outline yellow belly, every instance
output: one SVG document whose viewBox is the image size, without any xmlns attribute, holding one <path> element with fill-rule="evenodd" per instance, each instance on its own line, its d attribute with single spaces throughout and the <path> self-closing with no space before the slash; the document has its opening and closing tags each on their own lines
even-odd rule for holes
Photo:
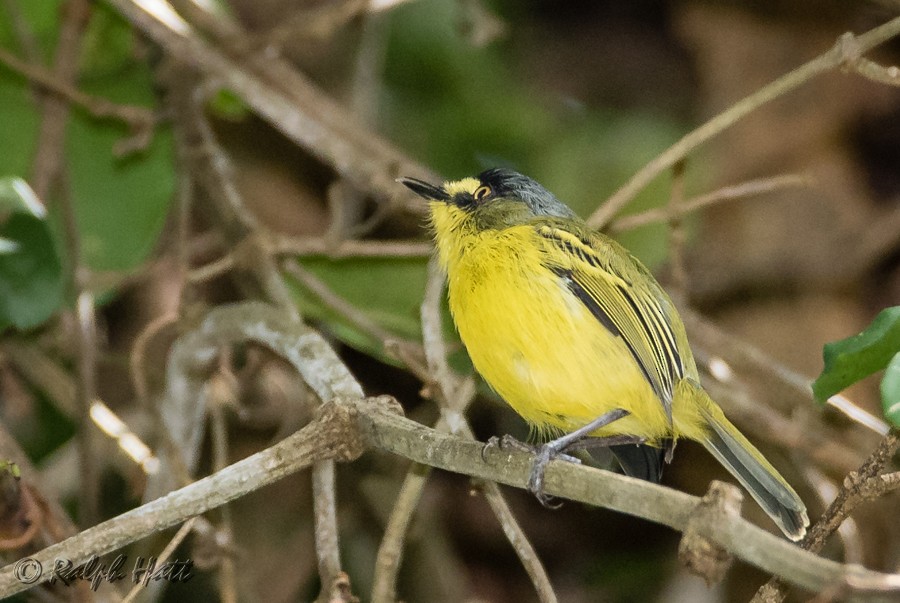
<svg viewBox="0 0 900 603">
<path fill-rule="evenodd" d="M 615 408 L 625 409 L 632 414 L 598 431 L 594 435 L 631 434 L 654 440 L 671 434 L 662 406 L 624 342 L 610 333 L 551 271 L 541 266 L 537 251 L 515 245 L 515 235 L 509 234 L 470 248 L 463 258 L 449 267 L 450 305 L 458 330 L 476 369 L 493 389 L 522 417 L 539 428 L 555 428 L 570 431 Z M 532 252 L 534 257 L 521 257 Z"/>
</svg>

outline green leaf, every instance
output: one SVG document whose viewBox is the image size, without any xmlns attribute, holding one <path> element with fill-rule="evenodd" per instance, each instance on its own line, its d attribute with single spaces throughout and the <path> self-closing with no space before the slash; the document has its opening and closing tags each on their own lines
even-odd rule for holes
<svg viewBox="0 0 900 603">
<path fill-rule="evenodd" d="M 900 351 L 891 360 L 888 365 L 881 383 L 881 392 L 884 414 L 888 421 L 895 427 L 900 427 Z"/>
<path fill-rule="evenodd" d="M 128 271 L 140 264 L 152 249 L 162 228 L 174 190 L 175 176 L 171 130 L 158 128 L 150 147 L 138 154 L 123 158 L 114 157 L 113 146 L 129 133 L 125 125 L 114 120 L 96 120 L 76 106 L 67 127 L 65 153 L 84 262 L 95 271 Z M 79 87 L 88 93 L 119 103 L 151 107 L 157 103 L 151 71 L 146 62 L 135 55 L 134 34 L 129 24 L 107 6 L 96 4 L 80 61 Z M 38 130 L 39 116 L 26 80 L 0 68 L 0 114 L 4 117 L 0 131 L 0 173 L 25 174 L 29 172 Z M 58 22 L 58 0 L 22 3 L 30 24 L 39 29 L 41 39 L 53 40 Z M 61 216 L 51 215 L 58 232 L 62 232 Z M 9 35 L 0 26 L 0 41 Z"/>
<path fill-rule="evenodd" d="M 65 283 L 62 266 L 50 228 L 46 221 L 29 213 L 20 212 L 12 214 L 0 228 L 0 238 L 13 242 L 17 247 L 14 252 L 0 255 L 0 330 L 10 325 L 22 330 L 38 326 L 50 317 L 62 303 Z"/>
<path fill-rule="evenodd" d="M 884 369 L 900 349 L 900 305 L 884 310 L 878 315 L 868 328 L 858 335 L 828 344 L 824 347 L 824 368 L 822 373 L 813 384 L 813 392 L 821 403 L 850 385 L 879 370 Z"/>
</svg>

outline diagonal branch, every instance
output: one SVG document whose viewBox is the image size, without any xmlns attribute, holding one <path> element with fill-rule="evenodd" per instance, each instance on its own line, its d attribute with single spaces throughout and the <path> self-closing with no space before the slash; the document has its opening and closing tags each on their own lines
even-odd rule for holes
<svg viewBox="0 0 900 603">
<path fill-rule="evenodd" d="M 148 12 L 138 0 L 108 0 L 110 4 L 136 27 L 160 45 L 167 53 L 219 82 L 240 97 L 260 116 L 294 142 L 333 168 L 344 178 L 360 190 L 369 192 L 382 201 L 396 202 L 399 208 L 414 214 L 421 214 L 424 207 L 411 193 L 399 192 L 394 179 L 404 174 L 434 180 L 438 179 L 430 170 L 409 158 L 381 137 L 359 124 L 353 116 L 282 59 L 250 54 L 247 50 L 231 49 L 227 53 L 205 41 L 185 22 L 175 17 Z"/>
<path fill-rule="evenodd" d="M 522 451 L 494 448 L 483 458 L 484 443 L 439 432 L 401 416 L 393 398 L 381 397 L 372 399 L 342 398 L 323 404 L 316 420 L 287 439 L 194 483 L 91 528 L 31 557 L 48 568 L 56 558 L 66 558 L 79 565 L 93 555 L 102 555 L 258 489 L 324 458 L 351 461 L 370 448 L 377 448 L 429 466 L 521 488 L 526 486 L 534 455 Z M 690 521 L 695 533 L 715 543 L 749 563 L 805 589 L 818 592 L 844 583 L 848 600 L 875 600 L 895 598 L 900 590 L 900 576 L 870 571 L 856 565 L 844 565 L 815 555 L 736 516 L 715 513 L 706 521 L 691 521 L 701 499 L 659 485 L 572 463 L 552 461 L 546 469 L 546 490 L 548 494 L 601 507 L 653 521 L 683 532 Z M 38 584 L 23 584 L 16 576 L 16 564 L 0 567 L 0 597 L 6 597 Z M 315 357 L 303 356 L 311 368 L 317 364 Z M 47 572 L 40 580 L 48 580 L 53 572 Z"/>
<path fill-rule="evenodd" d="M 847 50 L 848 40 L 852 40 L 854 51 L 862 54 L 900 34 L 900 16 L 861 35 L 844 34 L 831 49 L 743 99 L 689 133 L 659 155 L 637 172 L 590 216 L 588 223 L 595 228 L 601 228 L 638 193 L 657 177 L 695 149 L 761 106 L 797 88 L 819 75 L 846 65 L 848 58 Z"/>
</svg>

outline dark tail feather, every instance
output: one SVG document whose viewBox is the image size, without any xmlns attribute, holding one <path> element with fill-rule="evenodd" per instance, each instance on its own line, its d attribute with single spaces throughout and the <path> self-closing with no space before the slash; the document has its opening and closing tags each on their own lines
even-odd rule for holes
<svg viewBox="0 0 900 603">
<path fill-rule="evenodd" d="M 787 536 L 793 540 L 798 540 L 804 536 L 809 522 L 805 508 L 794 491 L 763 465 L 726 431 L 716 422 L 711 422 L 712 430 L 704 443 L 705 447 L 739 480 L 763 509 L 769 514 Z"/>
<path fill-rule="evenodd" d="M 805 506 L 797 494 L 779 473 L 724 415 L 721 409 L 710 398 L 700 385 L 691 379 L 683 379 L 677 384 L 676 395 L 683 403 L 696 405 L 707 423 L 706 435 L 698 439 L 715 457 L 747 490 L 758 503 L 789 538 L 796 541 L 804 536 L 809 522 Z"/>
<path fill-rule="evenodd" d="M 659 448 L 643 444 L 622 444 L 609 446 L 610 451 L 614 454 L 626 475 L 658 484 L 661 480 L 664 463 L 665 448 Z"/>
</svg>

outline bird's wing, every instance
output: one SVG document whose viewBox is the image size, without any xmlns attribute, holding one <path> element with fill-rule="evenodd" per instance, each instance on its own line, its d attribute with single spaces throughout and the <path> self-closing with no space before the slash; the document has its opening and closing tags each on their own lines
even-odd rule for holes
<svg viewBox="0 0 900 603">
<path fill-rule="evenodd" d="M 621 337 L 663 406 L 670 424 L 672 420 L 671 405 L 675 384 L 685 373 L 684 364 L 672 326 L 672 310 L 670 301 L 649 272 L 624 249 L 612 240 L 588 230 L 579 231 L 566 224 L 548 220 L 535 222 L 535 231 L 548 247 L 547 266 L 562 278 L 569 289 L 614 336 Z"/>
</svg>

